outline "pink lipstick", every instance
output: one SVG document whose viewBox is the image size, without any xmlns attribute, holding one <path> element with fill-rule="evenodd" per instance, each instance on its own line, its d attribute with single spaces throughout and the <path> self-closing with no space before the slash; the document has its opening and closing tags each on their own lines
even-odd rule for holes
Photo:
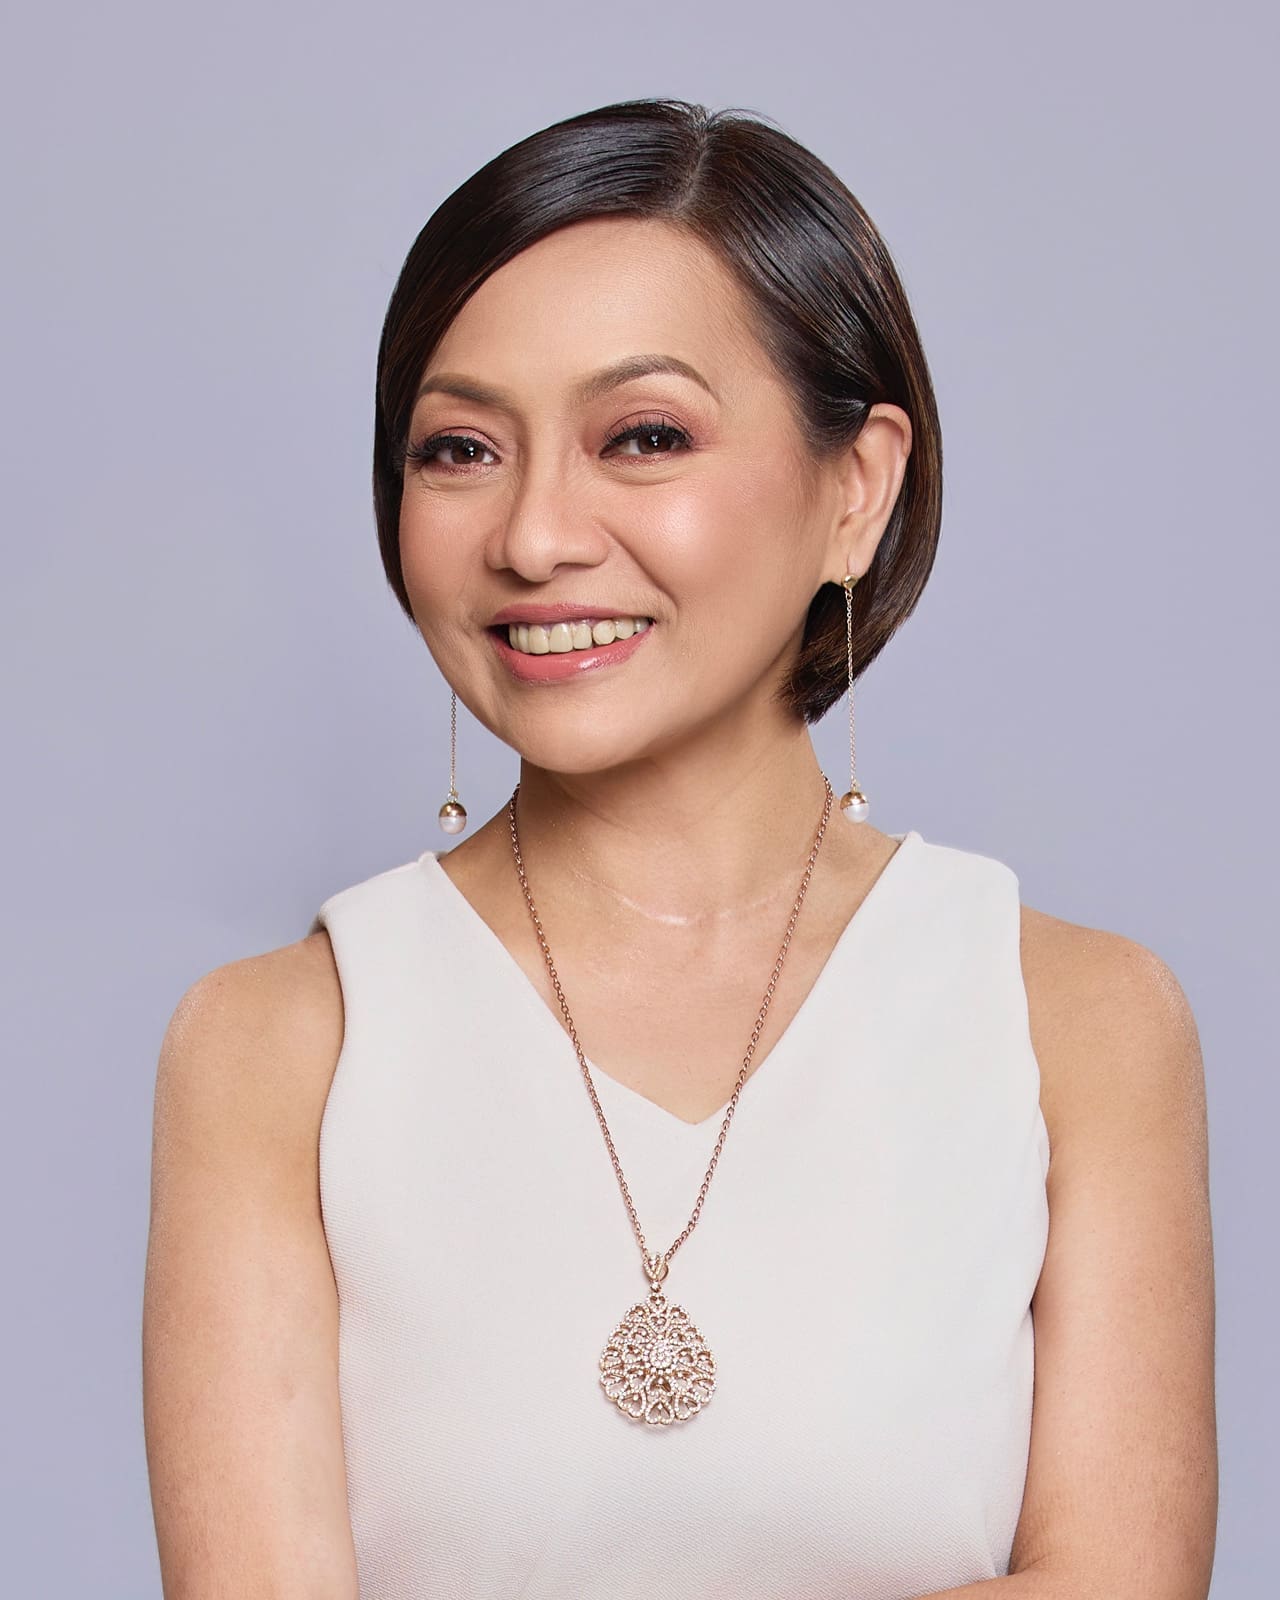
<svg viewBox="0 0 1280 1600">
<path fill-rule="evenodd" d="M 588 648 L 534 655 L 512 649 L 507 636 L 506 622 L 499 627 L 491 626 L 488 631 L 500 659 L 513 678 L 522 683 L 546 684 L 570 681 L 623 663 L 631 658 L 655 630 L 655 623 L 627 639 Z M 508 620 L 555 622 L 602 615 L 599 610 L 589 612 L 584 608 L 512 607 L 521 614 Z M 534 615 L 537 611 L 545 612 L 545 616 Z"/>
</svg>

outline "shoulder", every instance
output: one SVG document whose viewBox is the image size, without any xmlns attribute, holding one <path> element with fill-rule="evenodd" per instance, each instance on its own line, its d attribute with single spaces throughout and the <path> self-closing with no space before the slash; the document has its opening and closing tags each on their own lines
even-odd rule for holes
<svg viewBox="0 0 1280 1600">
<path fill-rule="evenodd" d="M 313 1164 L 321 1116 L 342 1045 L 344 1022 L 341 987 L 327 931 L 321 928 L 294 943 L 220 966 L 199 977 L 179 999 L 164 1033 L 157 1073 L 157 1127 L 176 1121 L 207 1132 L 218 1123 L 226 1125 L 247 1150 L 258 1144 L 280 1157 Z"/>
<path fill-rule="evenodd" d="M 1203 1091 L 1203 1072 L 1197 1025 L 1185 991 L 1169 965 L 1158 953 L 1125 935 L 1067 921 L 1026 905 L 1020 905 L 1020 947 L 1032 1042 L 1041 1070 L 1042 1106 L 1053 1149 L 1085 1136 L 1098 1136 L 1109 1130 L 1134 1133 L 1155 1119 L 1179 1111 L 1199 1112 Z"/>
<path fill-rule="evenodd" d="M 1071 1587 L 1089 1573 L 1110 1572 L 1123 1593 L 1207 1593 L 1217 1507 L 1216 1427 L 1214 1404 L 1214 1278 L 1203 1067 L 1196 1024 L 1183 987 L 1161 955 L 1124 935 L 1071 923 L 1022 905 L 1020 943 L 1033 1048 L 1040 1065 L 1041 1101 L 1050 1142 L 1048 1246 L 1034 1296 L 1036 1383 L 1027 1483 L 1009 1571 L 1040 1569 Z"/>
<path fill-rule="evenodd" d="M 338 1295 L 325 1233 L 319 1185 L 318 1129 L 343 1030 L 340 995 L 323 931 L 283 948 L 229 963 L 203 975 L 182 995 L 165 1032 L 157 1078 L 150 1209 L 142 1322 L 143 1411 L 147 1459 L 165 1594 L 245 1593 L 248 1571 L 282 1594 L 305 1547 L 308 1570 L 326 1573 L 325 1594 L 356 1595 L 355 1564 L 343 1473 L 341 1408 L 337 1382 Z"/>
</svg>

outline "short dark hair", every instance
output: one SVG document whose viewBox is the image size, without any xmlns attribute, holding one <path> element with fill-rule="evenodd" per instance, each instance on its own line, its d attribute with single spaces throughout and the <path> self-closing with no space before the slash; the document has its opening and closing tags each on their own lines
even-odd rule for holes
<svg viewBox="0 0 1280 1600">
<path fill-rule="evenodd" d="M 406 615 L 413 617 L 401 566 L 399 526 L 407 432 L 421 372 L 452 320 L 481 283 L 530 244 L 571 223 L 607 215 L 663 220 L 681 228 L 713 250 L 741 284 L 757 315 L 756 334 L 786 382 L 806 444 L 819 460 L 852 444 L 876 402 L 896 403 L 910 418 L 914 435 L 903 482 L 874 560 L 853 591 L 854 677 L 859 676 L 915 607 L 933 565 L 941 524 L 942 446 L 935 396 L 918 331 L 890 252 L 860 203 L 830 168 L 760 113 L 734 108 L 718 111 L 672 98 L 626 100 L 567 118 L 529 135 L 494 157 L 445 199 L 418 233 L 399 274 L 384 319 L 377 359 L 373 489 L 379 543 L 386 576 Z M 790 710 L 810 724 L 824 715 L 847 686 L 845 600 L 839 584 L 824 583 L 809 606 L 800 655 L 781 693 Z"/>
</svg>

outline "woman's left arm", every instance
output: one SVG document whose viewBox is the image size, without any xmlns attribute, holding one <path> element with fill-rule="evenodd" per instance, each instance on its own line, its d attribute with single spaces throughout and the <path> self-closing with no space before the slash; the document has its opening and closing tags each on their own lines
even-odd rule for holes
<svg viewBox="0 0 1280 1600">
<path fill-rule="evenodd" d="M 1158 955 L 1125 937 L 1082 927 L 1023 908 L 1022 954 L 1033 1042 L 1041 1067 L 1041 1101 L 1051 1142 L 1049 1245 L 1032 1305 L 1035 1345 L 1033 1422 L 1026 1485 L 1008 1576 L 955 1588 L 927 1600 L 1206 1600 L 1216 1535 L 1218 1492 L 1215 1391 L 1215 1310 L 1204 1073 L 1196 1024 L 1179 983 Z"/>
</svg>

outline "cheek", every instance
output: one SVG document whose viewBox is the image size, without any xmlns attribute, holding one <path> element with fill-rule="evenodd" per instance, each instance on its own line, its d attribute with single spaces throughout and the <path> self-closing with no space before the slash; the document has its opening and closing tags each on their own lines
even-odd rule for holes
<svg viewBox="0 0 1280 1600">
<path fill-rule="evenodd" d="M 805 544 L 802 496 L 798 480 L 777 469 L 777 463 L 753 471 L 727 462 L 645 511 L 649 525 L 636 527 L 646 546 L 657 554 L 663 581 L 680 611 L 696 611 L 710 620 L 740 625 L 746 617 L 761 614 L 766 596 L 788 603 L 804 587 L 805 563 L 800 557 Z M 777 607 L 783 628 L 789 603 Z"/>
<path fill-rule="evenodd" d="M 458 592 L 462 580 L 463 544 L 459 538 L 450 536 L 448 522 L 435 508 L 429 517 L 414 509 L 407 490 L 399 521 L 399 546 L 402 574 L 415 614 L 418 618 L 441 614 L 447 597 Z"/>
<path fill-rule="evenodd" d="M 423 557 L 423 543 L 414 537 L 412 529 L 402 517 L 400 524 L 399 546 L 401 569 L 405 586 L 416 613 L 421 605 L 430 607 L 432 570 Z"/>
<path fill-rule="evenodd" d="M 420 636 L 439 665 L 463 661 L 468 645 L 474 645 L 458 621 L 458 599 L 466 587 L 462 542 L 442 537 L 438 519 L 427 520 L 401 514 L 399 526 L 401 571 L 411 611 Z"/>
</svg>

